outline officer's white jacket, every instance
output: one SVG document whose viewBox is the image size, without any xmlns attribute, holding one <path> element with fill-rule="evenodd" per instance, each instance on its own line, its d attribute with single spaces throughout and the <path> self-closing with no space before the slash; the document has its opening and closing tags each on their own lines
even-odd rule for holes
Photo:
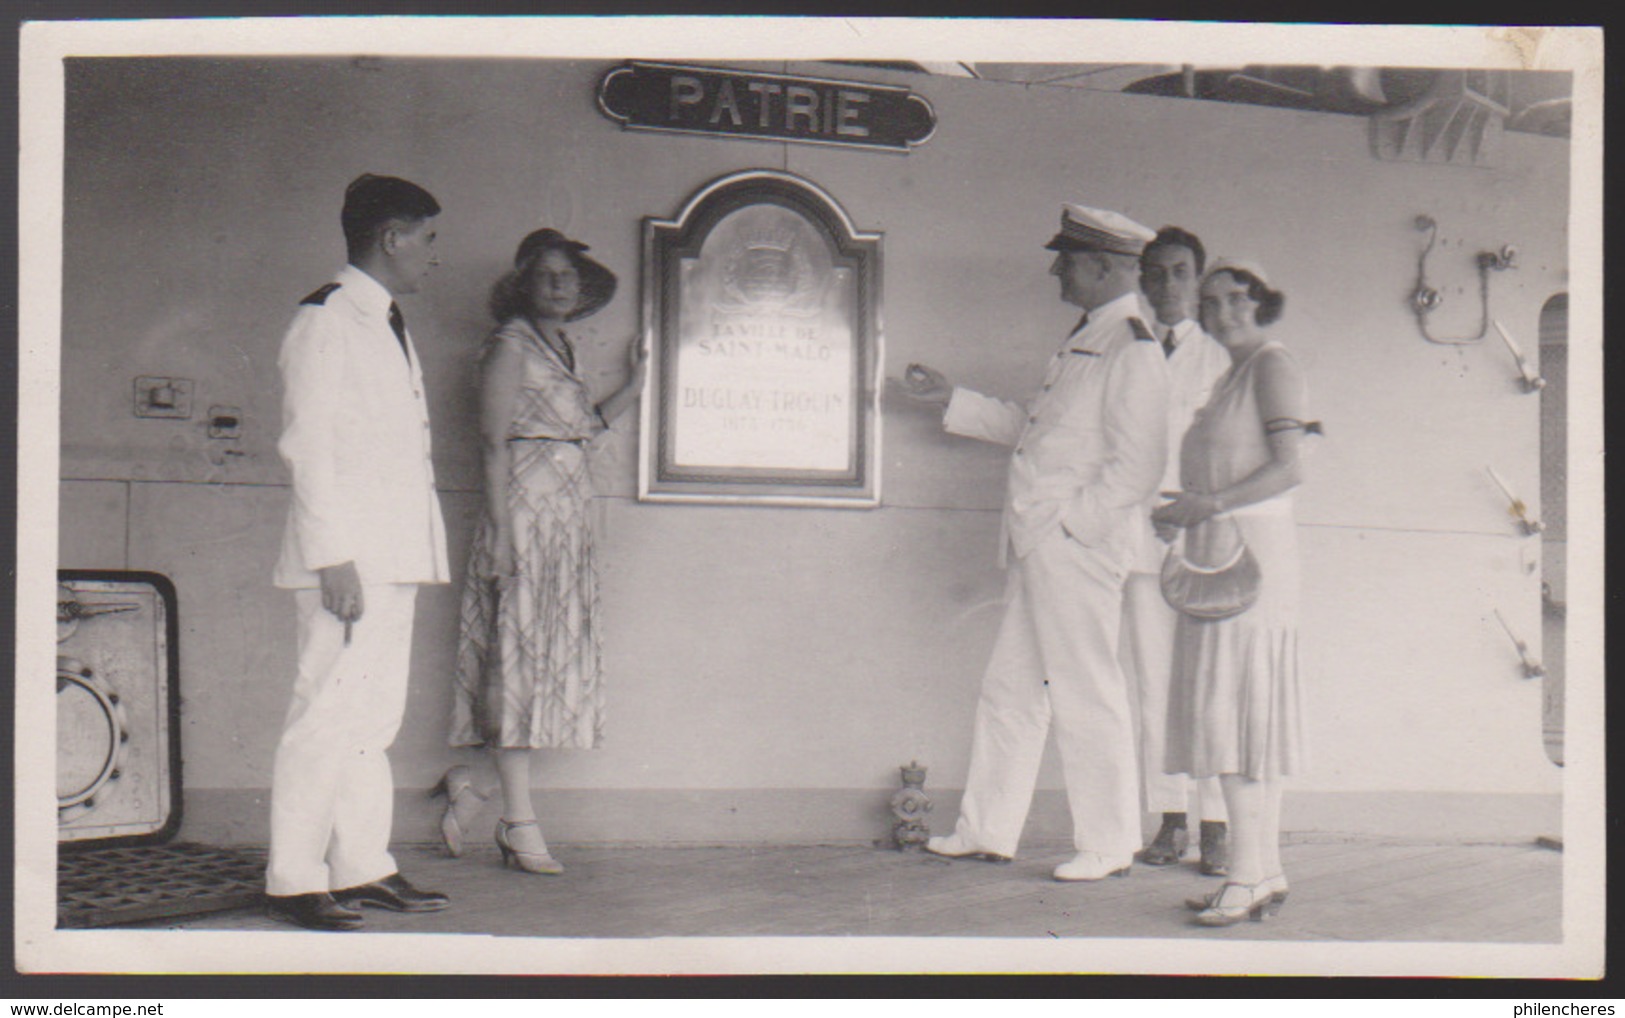
<svg viewBox="0 0 1625 1018">
<path fill-rule="evenodd" d="M 1179 461 L 1183 439 L 1198 410 L 1206 404 L 1216 382 L 1232 365 L 1228 351 L 1206 333 L 1195 320 L 1186 319 L 1172 327 L 1176 346 L 1171 354 L 1165 354 L 1169 373 L 1168 430 L 1168 453 L 1164 473 L 1158 487 L 1159 492 L 1174 492 L 1181 488 Z M 1152 541 L 1142 548 L 1132 569 L 1137 572 L 1160 572 L 1167 546 L 1158 541 Z M 1152 320 L 1151 327 L 1160 339 L 1170 328 Z M 1147 513 L 1162 501 L 1154 495 L 1147 507 Z"/>
<path fill-rule="evenodd" d="M 1041 390 L 1028 408 L 956 387 L 944 415 L 943 427 L 952 433 L 1013 446 L 1003 518 L 1000 561 L 1004 562 L 1006 546 L 1022 558 L 1059 528 L 1125 569 L 1153 537 L 1148 507 L 1164 471 L 1167 449 L 1169 381 L 1163 350 L 1141 318 L 1138 298 L 1132 292 L 1091 311 L 1086 324 L 1072 333 L 1050 361 Z"/>
<path fill-rule="evenodd" d="M 300 307 L 284 339 L 279 360 L 284 385 L 283 430 L 277 449 L 291 472 L 293 498 L 273 579 L 277 587 L 318 587 L 317 569 L 354 560 L 362 583 L 440 583 L 449 580 L 444 521 L 434 484 L 429 423 L 419 363 L 408 335 L 407 356 L 389 323 L 390 292 L 361 269 L 346 265 L 320 300 L 321 290 Z"/>
</svg>

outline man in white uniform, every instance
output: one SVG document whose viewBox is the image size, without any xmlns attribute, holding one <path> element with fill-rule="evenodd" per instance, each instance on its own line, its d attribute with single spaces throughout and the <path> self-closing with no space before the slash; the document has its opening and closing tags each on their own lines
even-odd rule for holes
<svg viewBox="0 0 1625 1018">
<path fill-rule="evenodd" d="M 1137 259 L 1154 232 L 1115 212 L 1066 204 L 1051 248 L 1062 300 L 1086 311 L 1050 362 L 1030 409 L 951 386 L 938 371 L 913 365 L 903 380 L 904 391 L 925 402 L 945 404 L 943 426 L 949 432 L 1014 446 L 1001 537 L 1001 564 L 1009 562 L 1005 613 L 978 701 L 966 789 L 954 834 L 929 840 L 927 850 L 947 857 L 1013 857 L 1030 804 L 1047 734 L 1053 719 L 1074 826 L 1075 857 L 1055 868 L 1055 879 L 1088 881 L 1127 873 L 1141 841 L 1137 766 L 1129 695 L 1118 657 L 1123 584 L 1142 542 L 1153 540 L 1147 509 L 1162 476 L 1167 446 L 1167 366 L 1160 346 L 1140 315 Z"/>
<path fill-rule="evenodd" d="M 1159 542 L 1147 542 L 1132 569 L 1125 589 L 1121 654 L 1123 667 L 1137 700 L 1144 811 L 1162 814 L 1160 830 L 1140 855 L 1140 861 L 1157 866 L 1177 864 L 1188 846 L 1187 777 L 1164 773 L 1165 729 L 1176 614 L 1164 601 L 1160 587 L 1160 570 L 1165 549 Z M 1169 368 L 1168 459 L 1159 491 L 1172 493 L 1180 488 L 1179 455 L 1181 441 L 1197 410 L 1205 404 L 1215 382 L 1230 366 L 1229 354 L 1191 319 L 1205 263 L 1205 251 L 1199 237 L 1171 225 L 1160 230 L 1141 255 L 1140 284 L 1156 316 L 1155 329 Z M 1200 865 L 1204 874 L 1226 874 L 1226 811 L 1217 777 L 1194 781 L 1201 816 Z"/>
<path fill-rule="evenodd" d="M 331 282 L 305 298 L 284 339 L 279 361 L 284 383 L 284 429 L 277 448 L 292 474 L 292 502 L 273 582 L 296 593 L 298 673 L 273 768 L 267 896 L 270 915 L 310 929 L 347 930 L 362 927 L 361 904 L 415 913 L 446 908 L 446 895 L 416 889 L 400 875 L 388 848 L 394 789 L 387 751 L 400 725 L 406 692 L 417 586 L 449 581 L 444 526 L 430 460 L 430 431 L 418 358 L 394 296 L 414 292 L 436 264 L 434 218 L 441 209 L 429 192 L 403 179 L 367 174 L 350 183 L 341 214 L 349 262 Z"/>
</svg>

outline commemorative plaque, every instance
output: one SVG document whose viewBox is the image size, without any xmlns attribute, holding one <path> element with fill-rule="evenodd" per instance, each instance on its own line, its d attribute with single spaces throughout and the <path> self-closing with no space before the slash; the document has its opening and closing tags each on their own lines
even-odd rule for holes
<svg viewBox="0 0 1625 1018">
<path fill-rule="evenodd" d="M 729 175 L 700 189 L 673 220 L 644 219 L 644 318 L 651 354 L 650 387 L 643 404 L 639 495 L 649 501 L 705 501 L 869 507 L 878 504 L 879 234 L 859 233 L 833 198 L 810 182 L 780 171 L 758 170 Z"/>
</svg>

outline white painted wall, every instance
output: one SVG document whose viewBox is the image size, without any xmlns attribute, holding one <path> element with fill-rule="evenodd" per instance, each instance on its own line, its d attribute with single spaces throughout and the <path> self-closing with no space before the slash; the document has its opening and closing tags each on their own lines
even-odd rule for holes
<svg viewBox="0 0 1625 1018">
<path fill-rule="evenodd" d="M 547 223 L 584 238 L 623 281 L 616 303 L 588 323 L 582 357 L 605 388 L 617 381 L 622 340 L 638 328 L 640 216 L 670 216 L 693 190 L 728 171 L 769 166 L 810 177 L 837 198 L 860 228 L 884 232 L 884 324 L 888 371 L 921 359 L 984 391 L 1023 397 L 1074 314 L 1057 300 L 1044 249 L 1063 199 L 1116 208 L 1154 227 L 1174 222 L 1199 232 L 1212 251 L 1257 258 L 1288 296 L 1277 334 L 1300 355 L 1325 430 L 1300 497 L 1314 768 L 1297 783 L 1304 791 L 1556 793 L 1561 775 L 1542 755 L 1539 685 L 1523 681 L 1493 608 L 1538 644 L 1538 542 L 1517 536 L 1484 465 L 1538 502 L 1538 401 L 1519 392 L 1501 344 L 1448 348 L 1424 342 L 1408 309 L 1424 211 L 1442 227 L 1430 273 L 1448 300 L 1435 326 L 1452 334 L 1476 327 L 1475 251 L 1515 243 L 1521 264 L 1492 280 L 1492 310 L 1533 356 L 1541 302 L 1566 287 L 1567 143 L 1507 134 L 1489 168 L 1376 162 L 1361 118 L 807 65 L 789 70 L 904 83 L 928 95 L 940 119 L 936 137 L 909 155 L 622 132 L 593 105 L 602 62 L 255 60 L 70 62 L 68 77 L 62 448 L 62 566 L 158 570 L 180 589 L 187 788 L 261 795 L 292 675 L 292 602 L 268 584 L 288 491 L 274 448 L 279 422 L 278 340 L 298 301 L 342 264 L 337 212 L 344 183 L 362 171 L 397 173 L 426 185 L 441 200 L 441 271 L 404 306 L 425 363 L 440 480 L 459 570 L 479 497 L 471 357 L 486 328 L 484 296 L 525 231 Z M 628 791 L 890 790 L 909 758 L 929 764 L 933 789 L 962 781 L 976 691 L 997 619 L 996 529 L 1005 461 L 999 450 L 941 434 L 929 413 L 886 405 L 883 507 L 870 511 L 638 505 L 633 415 L 623 419 L 599 459 L 610 724 L 602 751 L 549 753 L 537 768 L 539 788 Z M 446 587 L 421 600 L 407 720 L 392 754 L 402 786 L 427 786 L 453 758 L 443 742 L 457 593 Z M 134 419 L 130 383 L 138 374 L 193 378 L 198 412 L 190 422 Z M 234 452 L 205 436 L 204 413 L 212 403 L 242 407 L 248 433 Z M 1052 760 L 1040 786 L 1059 787 Z"/>
</svg>

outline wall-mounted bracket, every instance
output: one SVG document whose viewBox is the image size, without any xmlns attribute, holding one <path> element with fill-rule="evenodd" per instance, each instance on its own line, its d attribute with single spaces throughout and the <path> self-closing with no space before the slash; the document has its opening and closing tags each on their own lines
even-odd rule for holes
<svg viewBox="0 0 1625 1018">
<path fill-rule="evenodd" d="M 1546 386 L 1546 380 L 1537 373 L 1528 362 L 1522 350 L 1515 342 L 1498 320 L 1491 320 L 1519 368 L 1519 382 L 1523 392 L 1528 395 L 1538 392 Z"/>
<path fill-rule="evenodd" d="M 1486 470 L 1492 480 L 1508 501 L 1508 512 L 1515 520 L 1524 536 L 1531 536 L 1541 533 L 1544 529 L 1544 524 L 1539 520 L 1529 516 L 1527 506 L 1519 496 L 1511 490 L 1492 467 L 1486 465 Z"/>
<path fill-rule="evenodd" d="M 1497 609 L 1493 612 L 1501 626 L 1514 645 L 1519 656 L 1522 672 L 1525 679 L 1541 678 L 1545 676 L 1545 670 L 1539 661 L 1532 657 L 1526 643 L 1515 634 Z"/>
</svg>

